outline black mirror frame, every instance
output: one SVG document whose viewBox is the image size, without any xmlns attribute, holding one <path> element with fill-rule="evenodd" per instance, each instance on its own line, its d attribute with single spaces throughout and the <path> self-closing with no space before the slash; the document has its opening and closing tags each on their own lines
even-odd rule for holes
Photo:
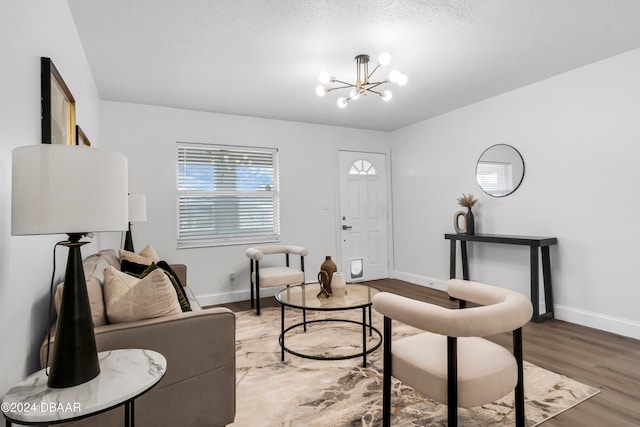
<svg viewBox="0 0 640 427">
<path fill-rule="evenodd" d="M 514 147 L 508 144 L 500 143 L 499 144 L 495 144 L 485 149 L 479 157 L 476 166 L 476 181 L 478 185 L 484 193 L 492 197 L 500 198 L 505 197 L 509 195 L 514 193 L 521 185 L 524 179 L 526 167 L 522 154 Z M 511 191 L 505 194 L 498 195 L 492 194 L 483 188 L 480 184 L 477 179 L 478 175 L 478 165 L 485 154 L 490 150 L 498 146 L 502 146 L 507 147 L 513 150 L 519 157 L 522 164 L 522 176 L 519 181 L 514 187 Z"/>
</svg>

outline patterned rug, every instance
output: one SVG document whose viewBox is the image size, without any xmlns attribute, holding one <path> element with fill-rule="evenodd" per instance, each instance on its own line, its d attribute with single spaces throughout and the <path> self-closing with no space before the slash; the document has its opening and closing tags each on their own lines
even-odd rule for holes
<svg viewBox="0 0 640 427">
<path fill-rule="evenodd" d="M 309 427 L 356 426 L 368 427 L 381 425 L 382 347 L 367 356 L 367 367 L 362 367 L 362 357 L 338 361 L 304 359 L 285 352 L 285 362 L 281 361 L 278 340 L 280 329 L 280 308 L 265 308 L 259 318 L 254 311 L 237 313 L 237 360 L 237 409 L 234 427 Z M 529 363 L 525 362 L 525 385 L 527 426 L 535 426 L 598 393 L 598 390 Z M 352 354 L 362 350 L 362 329 L 352 323 L 322 322 L 309 325 L 305 334 L 300 326 L 287 333 L 286 345 L 299 353 L 321 355 Z M 392 425 L 405 427 L 428 426 L 446 426 L 446 406 L 425 398 L 411 388 L 392 379 Z M 460 426 L 514 426 L 513 397 L 512 393 L 495 403 L 471 409 L 459 409 Z M 285 326 L 300 322 L 302 318 L 301 311 L 286 308 Z M 412 335 L 419 331 L 405 325 L 393 324 L 394 337 Z M 341 316 L 353 320 L 361 320 L 362 310 L 333 313 L 333 317 Z M 374 325 L 382 332 L 382 317 L 373 311 Z M 306 320 L 328 318 L 327 313 L 309 313 Z M 368 348 L 372 347 L 379 339 L 375 333 L 369 339 Z"/>
</svg>

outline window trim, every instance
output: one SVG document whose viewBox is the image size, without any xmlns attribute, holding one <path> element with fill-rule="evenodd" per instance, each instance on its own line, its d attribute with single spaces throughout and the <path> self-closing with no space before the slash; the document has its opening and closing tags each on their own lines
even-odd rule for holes
<svg viewBox="0 0 640 427">
<path fill-rule="evenodd" d="M 175 186 L 176 192 L 175 204 L 176 208 L 176 235 L 177 249 L 225 246 L 280 242 L 280 203 L 279 168 L 279 152 L 278 148 L 267 147 L 232 145 L 184 142 L 178 141 L 176 145 L 176 182 Z M 187 148 L 223 151 L 227 150 L 235 153 L 248 152 L 271 153 L 272 157 L 273 175 L 274 221 L 274 233 L 218 237 L 180 237 L 181 223 L 181 198 L 188 190 L 180 190 L 180 160 L 181 150 Z M 229 190 L 221 190 L 219 194 L 230 195 Z M 230 194 L 239 194 L 235 191 Z"/>
</svg>

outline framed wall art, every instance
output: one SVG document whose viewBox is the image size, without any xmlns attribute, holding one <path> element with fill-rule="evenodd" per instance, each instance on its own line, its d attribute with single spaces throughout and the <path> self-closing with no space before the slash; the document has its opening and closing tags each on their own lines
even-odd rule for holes
<svg viewBox="0 0 640 427">
<path fill-rule="evenodd" d="M 82 146 L 81 145 L 87 146 L 91 146 L 91 143 L 89 139 L 81 128 L 80 126 L 76 125 L 76 145 Z"/>
<path fill-rule="evenodd" d="M 45 57 L 41 57 L 41 85 L 42 143 L 51 144 L 59 144 L 76 145 L 76 110 L 75 99 L 50 58 Z"/>
</svg>

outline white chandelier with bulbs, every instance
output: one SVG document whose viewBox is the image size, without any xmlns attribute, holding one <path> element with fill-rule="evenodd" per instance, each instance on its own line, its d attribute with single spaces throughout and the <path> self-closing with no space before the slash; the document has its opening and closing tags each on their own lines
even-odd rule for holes
<svg viewBox="0 0 640 427">
<path fill-rule="evenodd" d="M 345 108 L 349 101 L 358 99 L 361 96 L 365 96 L 371 93 L 378 95 L 385 101 L 389 101 L 393 97 L 390 90 L 382 90 L 381 86 L 389 83 L 393 83 L 402 86 L 407 85 L 408 77 L 397 70 L 391 71 L 386 79 L 377 81 L 370 81 L 373 75 L 380 67 L 390 64 L 390 55 L 387 53 L 382 53 L 378 58 L 378 63 L 374 69 L 369 73 L 369 63 L 370 59 L 369 55 L 363 54 L 355 56 L 357 70 L 355 83 L 350 83 L 342 81 L 331 75 L 326 71 L 320 72 L 319 79 L 321 84 L 316 89 L 317 96 L 323 96 L 327 93 L 339 89 L 351 89 L 350 93 L 348 97 L 342 97 L 337 100 L 337 105 L 341 108 Z M 330 83 L 337 83 L 342 86 L 329 86 Z"/>
</svg>

